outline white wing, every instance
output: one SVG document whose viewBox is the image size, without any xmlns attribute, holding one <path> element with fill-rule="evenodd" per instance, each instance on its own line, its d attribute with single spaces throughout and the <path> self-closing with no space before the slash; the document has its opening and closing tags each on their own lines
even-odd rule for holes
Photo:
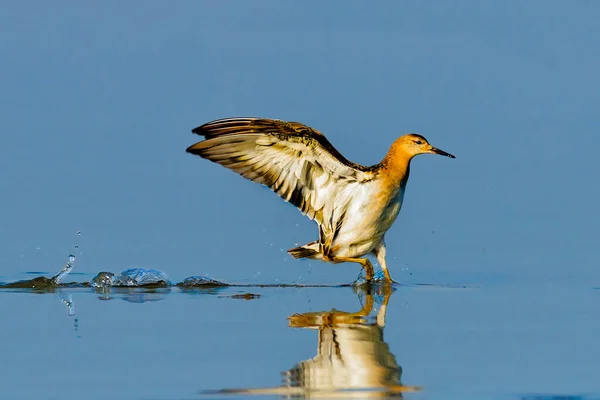
<svg viewBox="0 0 600 400">
<path fill-rule="evenodd" d="M 205 136 L 206 140 L 197 143 L 189 147 L 187 151 L 222 165 L 255 182 L 268 186 L 282 198 L 298 207 L 302 213 L 317 221 L 327 235 L 335 231 L 344 217 L 340 210 L 345 209 L 344 205 L 351 200 L 347 195 L 349 187 L 373 179 L 376 167 L 366 167 L 350 162 L 341 155 L 320 132 L 299 123 L 268 119 L 246 118 L 231 118 L 210 122 L 193 130 L 194 133 Z"/>
</svg>

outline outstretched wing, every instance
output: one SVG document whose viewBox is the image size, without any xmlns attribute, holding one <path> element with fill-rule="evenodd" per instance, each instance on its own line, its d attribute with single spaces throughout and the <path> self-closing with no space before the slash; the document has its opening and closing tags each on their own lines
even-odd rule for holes
<svg viewBox="0 0 600 400">
<path fill-rule="evenodd" d="M 325 221 L 326 218 L 337 220 L 334 205 L 337 209 L 340 204 L 335 205 L 338 195 L 351 185 L 372 179 L 373 175 L 373 168 L 360 166 L 345 159 L 320 132 L 297 122 L 287 122 L 279 120 L 252 118 L 231 118 L 212 121 L 191 131 L 207 138 L 189 147 L 187 151 L 222 165 L 255 182 L 268 186 L 282 198 L 298 207 L 302 213 L 315 220 L 327 230 L 336 229 L 334 221 Z"/>
</svg>

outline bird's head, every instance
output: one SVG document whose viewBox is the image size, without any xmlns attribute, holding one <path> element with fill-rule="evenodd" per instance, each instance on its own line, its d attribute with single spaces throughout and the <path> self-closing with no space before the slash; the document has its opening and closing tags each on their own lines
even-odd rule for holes
<svg viewBox="0 0 600 400">
<path fill-rule="evenodd" d="M 455 156 L 437 148 L 429 144 L 426 138 L 418 134 L 412 133 L 399 137 L 394 143 L 392 147 L 396 152 L 402 154 L 406 157 L 412 158 L 413 157 L 420 154 L 437 154 L 453 158 L 455 158 Z"/>
</svg>

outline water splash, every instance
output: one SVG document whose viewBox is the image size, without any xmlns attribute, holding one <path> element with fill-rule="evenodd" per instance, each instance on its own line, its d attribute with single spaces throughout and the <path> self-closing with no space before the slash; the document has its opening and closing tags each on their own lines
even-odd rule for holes
<svg viewBox="0 0 600 400">
<path fill-rule="evenodd" d="M 79 238 L 82 234 L 82 232 L 78 230 L 76 233 L 77 237 L 75 243 L 73 252 L 77 253 L 80 255 L 84 254 L 80 251 L 80 245 L 79 247 L 80 240 Z"/>
<path fill-rule="evenodd" d="M 121 274 L 115 279 L 114 286 L 138 286 L 156 284 L 164 283 L 168 286 L 172 284 L 167 274 L 160 270 L 154 269 L 135 268 L 131 268 L 121 272 Z"/>
<path fill-rule="evenodd" d="M 101 272 L 94 277 L 91 282 L 91 286 L 102 288 L 114 286 L 127 287 L 132 287 L 148 285 L 160 285 L 171 286 L 172 284 L 167 274 L 161 270 L 138 268 L 131 268 L 125 270 L 118 276 L 110 272 Z"/>
<path fill-rule="evenodd" d="M 70 254 L 68 260 L 66 264 L 58 274 L 51 278 L 52 282 L 57 285 L 61 283 L 66 276 L 72 271 L 76 258 L 73 254 Z"/>
<path fill-rule="evenodd" d="M 59 273 L 51 278 L 51 281 L 56 285 L 60 284 L 64 279 L 73 269 L 73 265 L 76 261 L 76 257 L 74 254 L 70 254 L 68 258 L 68 262 L 66 264 Z M 79 245 L 74 245 L 74 253 L 76 253 L 79 248 Z M 81 236 L 81 231 L 76 231 L 77 236 Z"/>
<path fill-rule="evenodd" d="M 386 279 L 384 274 L 382 270 L 376 270 L 372 279 L 371 283 L 382 283 L 386 282 Z M 364 270 L 361 270 L 361 271 L 357 278 L 353 284 L 356 285 L 360 285 L 366 283 L 366 280 Z"/>
<path fill-rule="evenodd" d="M 91 286 L 94 287 L 101 288 L 113 286 L 113 282 L 115 277 L 115 274 L 111 272 L 100 272 L 94 277 L 90 283 Z"/>
</svg>

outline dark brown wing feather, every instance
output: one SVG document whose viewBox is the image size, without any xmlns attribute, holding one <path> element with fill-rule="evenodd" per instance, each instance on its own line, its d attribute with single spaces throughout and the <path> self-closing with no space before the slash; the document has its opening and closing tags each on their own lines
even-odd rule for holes
<svg viewBox="0 0 600 400">
<path fill-rule="evenodd" d="M 193 133 L 203 136 L 208 139 L 227 134 L 246 133 L 260 133 L 278 135 L 283 139 L 293 136 L 307 138 L 315 141 L 340 162 L 343 164 L 360 171 L 371 171 L 377 166 L 365 166 L 351 162 L 344 157 L 327 139 L 322 133 L 317 130 L 303 124 L 296 122 L 262 118 L 227 118 L 209 122 L 192 130 Z"/>
</svg>

